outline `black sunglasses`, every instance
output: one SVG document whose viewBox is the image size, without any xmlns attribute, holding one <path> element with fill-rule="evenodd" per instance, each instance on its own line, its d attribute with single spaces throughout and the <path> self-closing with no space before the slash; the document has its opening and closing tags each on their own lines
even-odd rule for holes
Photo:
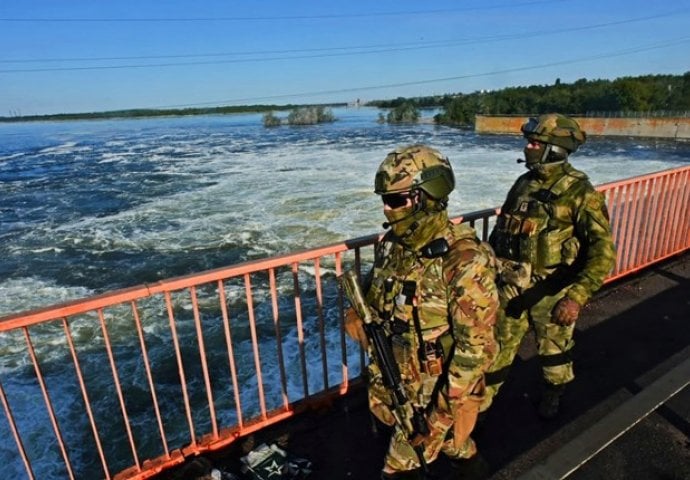
<svg viewBox="0 0 690 480">
<path fill-rule="evenodd" d="M 382 195 L 382 200 L 384 204 L 393 209 L 401 208 L 407 204 L 410 197 L 409 193 L 393 193 Z"/>
</svg>

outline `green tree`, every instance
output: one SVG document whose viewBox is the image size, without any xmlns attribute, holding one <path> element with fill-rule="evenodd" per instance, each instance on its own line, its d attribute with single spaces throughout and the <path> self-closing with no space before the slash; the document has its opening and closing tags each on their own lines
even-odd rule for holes
<svg viewBox="0 0 690 480">
<path fill-rule="evenodd" d="M 323 106 L 316 106 L 317 123 L 327 123 L 334 122 L 335 118 L 333 113 L 331 109 Z"/>
<path fill-rule="evenodd" d="M 287 121 L 289 125 L 312 125 L 320 123 L 333 122 L 335 118 L 330 108 L 326 108 L 322 106 L 310 106 L 308 107 L 301 107 L 293 110 L 288 114 Z"/>
<path fill-rule="evenodd" d="M 442 105 L 443 111 L 434 117 L 437 123 L 464 125 L 471 123 L 475 114 L 521 115 L 559 112 L 576 115 L 591 112 L 622 112 L 684 111 L 690 108 L 690 71 L 682 76 L 666 75 L 650 75 L 635 77 L 623 77 L 613 81 L 600 79 L 594 80 L 580 79 L 569 85 L 557 80 L 554 85 L 534 85 L 526 87 L 512 87 L 490 92 L 479 91 L 464 95 L 444 96 Z"/>
<path fill-rule="evenodd" d="M 644 111 L 649 109 L 646 99 L 648 93 L 646 88 L 640 83 L 627 78 L 615 80 L 613 86 L 614 91 L 618 104 L 618 109 L 625 111 Z"/>
<path fill-rule="evenodd" d="M 412 123 L 417 122 L 420 116 L 419 110 L 416 107 L 412 102 L 403 102 L 388 112 L 386 119 L 388 123 Z"/>
<path fill-rule="evenodd" d="M 263 123 L 264 127 L 271 127 L 280 126 L 281 124 L 281 119 L 274 115 L 272 111 L 268 111 L 270 112 L 265 113 L 263 117 Z"/>
<path fill-rule="evenodd" d="M 667 101 L 669 110 L 685 110 L 690 109 L 690 71 L 684 74 L 679 81 L 674 84 L 669 84 L 669 96 Z"/>
</svg>

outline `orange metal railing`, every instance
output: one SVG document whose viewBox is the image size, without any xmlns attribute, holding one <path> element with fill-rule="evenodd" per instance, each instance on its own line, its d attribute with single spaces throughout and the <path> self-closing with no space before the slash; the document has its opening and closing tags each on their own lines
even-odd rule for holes
<svg viewBox="0 0 690 480">
<path fill-rule="evenodd" d="M 690 167 L 681 167 L 674 169 L 601 185 L 597 189 L 604 193 L 610 213 L 612 230 L 617 250 L 617 261 L 614 269 L 606 281 L 611 281 L 641 269 L 690 248 Z"/>
<path fill-rule="evenodd" d="M 0 318 L 0 335 L 17 335 L 17 343 L 23 341 L 38 387 L 35 409 L 44 409 L 55 438 L 40 438 L 52 444 L 63 460 L 65 478 L 83 478 L 79 468 L 102 472 L 104 479 L 147 478 L 200 452 L 221 448 L 241 437 L 295 414 L 312 399 L 346 394 L 363 367 L 364 355 L 343 333 L 343 297 L 335 279 L 348 267 L 360 271 L 372 258 L 379 235 L 371 235 L 324 247 L 260 260 L 121 290 L 81 300 Z M 619 257 L 608 282 L 690 248 L 690 167 L 683 167 L 599 186 L 607 200 Z M 0 375 L 0 399 L 17 449 L 30 479 L 35 478 L 34 467 L 42 459 L 27 447 L 28 436 L 16 414 L 7 380 Z M 498 210 L 488 209 L 454 219 L 471 223 L 485 240 Z M 66 440 L 65 429 L 75 418 L 65 419 L 65 402 L 83 414 L 79 421 L 84 439 L 77 445 Z M 57 399 L 50 393 L 57 363 L 63 379 L 75 376 L 74 388 L 69 399 Z M 73 465 L 72 458 L 79 449 L 88 449 L 94 453 L 88 465 Z M 75 340 L 75 328 L 91 327 L 92 335 L 85 340 Z M 107 386 L 92 387 L 95 381 L 108 378 Z M 124 444 L 130 452 L 128 459 L 118 446 Z M 105 414 L 101 403 L 111 398 Z M 53 356 L 63 350 L 61 361 Z"/>
</svg>

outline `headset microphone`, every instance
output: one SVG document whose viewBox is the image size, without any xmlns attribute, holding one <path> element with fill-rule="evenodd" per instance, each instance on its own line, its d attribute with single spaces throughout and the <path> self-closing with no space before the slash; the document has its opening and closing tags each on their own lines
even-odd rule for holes
<svg viewBox="0 0 690 480">
<path fill-rule="evenodd" d="M 382 228 L 387 229 L 391 226 L 407 219 L 414 215 L 414 214 L 418 212 L 414 211 L 410 213 L 410 214 L 393 221 L 389 221 L 385 222 L 382 224 Z"/>
<path fill-rule="evenodd" d="M 403 217 L 396 219 L 398 220 L 384 222 L 382 225 L 382 229 L 387 229 L 393 225 L 405 220 L 409 218 L 417 213 L 423 209 L 424 197 L 422 197 L 422 202 L 413 201 L 414 206 L 412 211 L 407 215 Z M 410 228 L 414 229 L 417 227 L 413 224 Z"/>
<path fill-rule="evenodd" d="M 517 160 L 516 158 L 516 163 L 526 163 L 526 160 L 524 159 L 518 158 Z"/>
<path fill-rule="evenodd" d="M 407 219 L 416 213 L 417 212 L 412 212 L 411 214 L 393 221 L 389 222 L 385 222 L 381 225 L 384 229 L 388 229 L 391 226 Z M 415 221 L 409 228 L 408 230 L 410 231 L 414 231 L 419 225 L 419 223 Z"/>
<path fill-rule="evenodd" d="M 385 222 L 382 224 L 382 228 L 385 229 L 387 229 L 393 225 L 399 223 L 399 222 L 404 220 L 409 217 L 405 217 L 389 222 Z"/>
</svg>

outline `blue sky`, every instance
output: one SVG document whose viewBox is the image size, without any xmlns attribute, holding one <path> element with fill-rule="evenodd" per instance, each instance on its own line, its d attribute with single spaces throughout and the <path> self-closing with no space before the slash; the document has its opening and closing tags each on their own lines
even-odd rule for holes
<svg viewBox="0 0 690 480">
<path fill-rule="evenodd" d="M 139 0 L 98 1 L 90 0 L 10 0 L 0 2 L 0 116 L 96 111 L 135 108 L 157 108 L 243 104 L 335 102 L 497 89 L 509 86 L 571 82 L 581 78 L 593 79 L 648 74 L 681 74 L 690 70 L 690 0 L 668 1 L 632 0 L 429 0 L 424 2 L 403 0 L 329 2 L 325 1 Z"/>
</svg>

